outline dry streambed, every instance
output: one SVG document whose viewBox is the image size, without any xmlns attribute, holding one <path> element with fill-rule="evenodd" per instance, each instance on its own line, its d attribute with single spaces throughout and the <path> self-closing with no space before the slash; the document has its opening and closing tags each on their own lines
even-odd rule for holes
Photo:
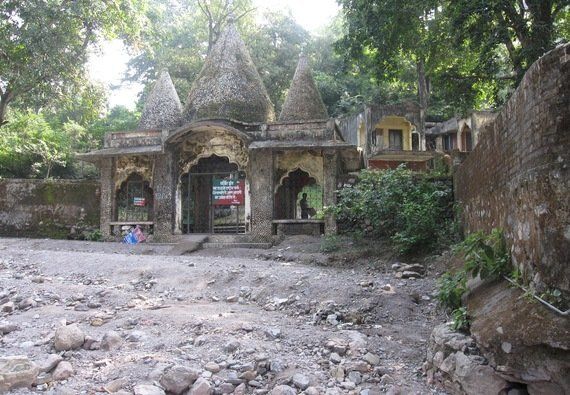
<svg viewBox="0 0 570 395">
<path fill-rule="evenodd" d="M 135 249 L 117 244 L 15 239 L 0 239 L 0 389 L 14 393 L 41 392 L 53 393 L 194 394 L 328 394 L 437 393 L 435 389 L 428 387 L 421 372 L 427 340 L 433 327 L 441 321 L 433 300 L 434 283 L 429 266 L 424 277 L 424 267 L 358 264 L 349 269 L 301 264 L 303 248 L 289 244 L 286 249 L 296 257 L 283 262 L 271 258 L 282 255 L 278 246 L 269 251 L 236 250 L 208 251 L 181 257 L 166 256 L 166 247 L 146 245 Z"/>
</svg>

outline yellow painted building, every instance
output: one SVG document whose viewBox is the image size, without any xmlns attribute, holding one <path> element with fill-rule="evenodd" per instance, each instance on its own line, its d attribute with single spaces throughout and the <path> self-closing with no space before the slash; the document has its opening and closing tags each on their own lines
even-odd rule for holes
<svg viewBox="0 0 570 395">
<path fill-rule="evenodd" d="M 375 145 L 376 150 L 400 150 L 407 151 L 412 150 L 412 133 L 414 129 L 413 125 L 403 117 L 393 116 L 385 116 L 375 127 L 372 144 Z"/>
</svg>

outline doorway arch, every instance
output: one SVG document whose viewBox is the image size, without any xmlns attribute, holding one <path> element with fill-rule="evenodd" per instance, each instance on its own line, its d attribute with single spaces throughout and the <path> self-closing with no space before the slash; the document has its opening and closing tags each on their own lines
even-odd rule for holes
<svg viewBox="0 0 570 395">
<path fill-rule="evenodd" d="M 307 217 L 312 218 L 315 216 L 316 212 L 322 209 L 322 186 L 318 184 L 316 179 L 307 172 L 299 168 L 297 168 L 283 177 L 275 193 L 274 202 L 274 218 L 278 220 L 281 219 L 301 219 L 304 217 L 302 208 L 300 202 L 304 194 L 307 194 L 306 199 L 307 205 L 309 209 Z"/>
<path fill-rule="evenodd" d="M 245 172 L 239 170 L 239 166 L 226 157 L 213 155 L 201 158 L 185 172 L 180 175 L 178 184 L 179 228 L 182 233 L 245 233 L 247 229 L 246 193 L 246 177 Z"/>
</svg>

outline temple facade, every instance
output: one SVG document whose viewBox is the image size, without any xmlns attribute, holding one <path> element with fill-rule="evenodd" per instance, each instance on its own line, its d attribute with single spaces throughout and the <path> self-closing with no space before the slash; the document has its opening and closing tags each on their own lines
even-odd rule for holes
<svg viewBox="0 0 570 395">
<path fill-rule="evenodd" d="M 183 107 L 167 71 L 162 71 L 146 101 L 137 131 L 106 133 L 103 149 L 79 155 L 82 160 L 93 162 L 100 168 L 101 186 L 101 232 L 106 236 L 119 233 L 123 226 L 141 225 L 163 241 L 180 234 L 234 234 L 253 242 L 271 242 L 276 235 L 302 233 L 336 233 L 336 224 L 333 217 L 324 213 L 322 208 L 335 203 L 337 184 L 342 175 L 360 169 L 361 157 L 357 147 L 344 140 L 334 120 L 330 119 L 314 81 L 307 57 L 301 56 L 281 113 L 276 121 L 272 103 L 247 49 L 234 25 L 230 24 L 213 47 L 190 91 Z"/>
</svg>

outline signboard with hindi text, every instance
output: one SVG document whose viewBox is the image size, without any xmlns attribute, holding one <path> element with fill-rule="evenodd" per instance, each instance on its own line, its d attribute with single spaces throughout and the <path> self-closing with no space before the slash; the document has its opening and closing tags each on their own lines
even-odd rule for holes
<svg viewBox="0 0 570 395">
<path fill-rule="evenodd" d="M 212 203 L 217 206 L 224 205 L 244 205 L 244 196 L 245 184 L 243 179 L 240 180 L 236 179 L 226 179 L 213 177 L 212 182 Z"/>
</svg>

